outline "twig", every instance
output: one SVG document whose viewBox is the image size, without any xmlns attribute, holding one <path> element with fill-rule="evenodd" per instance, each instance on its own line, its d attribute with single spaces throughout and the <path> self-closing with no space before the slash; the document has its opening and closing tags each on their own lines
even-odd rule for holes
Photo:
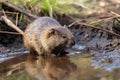
<svg viewBox="0 0 120 80">
<path fill-rule="evenodd" d="M 18 23 L 18 12 L 16 15 L 16 27 Z"/>
<path fill-rule="evenodd" d="M 120 14 L 116 13 L 112 11 L 111 10 L 111 14 L 115 15 L 120 17 Z"/>
<path fill-rule="evenodd" d="M 8 14 L 18 14 L 18 12 L 14 12 L 4 11 L 7 15 Z M 3 13 L 3 11 L 1 11 L 0 12 L 1 13 Z"/>
<path fill-rule="evenodd" d="M 24 32 L 11 22 L 7 17 L 3 16 L 1 16 L 1 20 L 3 21 L 9 26 L 17 31 L 21 34 L 22 34 L 23 36 Z"/>
<path fill-rule="evenodd" d="M 108 20 L 120 17 L 120 16 L 112 16 L 114 17 L 110 17 L 108 18 L 102 19 L 95 21 L 94 21 L 88 24 L 90 24 L 90 25 L 98 23 L 104 21 L 108 21 Z"/>
<path fill-rule="evenodd" d="M 90 25 L 94 23 L 85 24 L 87 23 L 80 23 L 81 20 L 76 20 L 78 21 L 75 21 L 68 26 L 69 27 L 70 27 L 75 24 L 77 24 L 89 27 L 101 30 L 102 31 L 104 31 L 113 35 L 119 36 L 120 38 L 120 35 L 115 33 L 102 28 L 94 26 L 95 25 Z M 116 16 L 110 17 L 99 21 L 93 22 L 95 23 L 100 22 L 104 20 L 114 19 L 115 18 L 119 18 L 120 16 L 119 14 L 116 14 Z"/>
<path fill-rule="evenodd" d="M 12 4 L 5 1 L 2 2 L 0 2 L 8 7 L 12 8 L 17 11 L 26 15 L 29 17 L 33 18 L 34 19 L 38 18 L 38 16 L 32 14 L 27 12 L 27 11 L 21 9 Z"/>
<path fill-rule="evenodd" d="M 89 24 L 83 23 L 76 23 L 83 26 L 84 26 L 93 28 L 98 29 L 102 31 L 104 31 L 113 35 L 118 36 L 120 37 L 120 35 L 112 32 L 105 29 L 103 29 L 99 27 L 94 26 Z"/>
<path fill-rule="evenodd" d="M 77 20 L 73 22 L 69 25 L 67 26 L 69 27 L 73 26 L 75 24 L 80 22 L 82 20 L 80 19 L 78 20 Z"/>
<path fill-rule="evenodd" d="M 104 18 L 106 19 L 101 19 L 97 21 L 92 21 L 94 22 L 89 23 L 90 25 L 98 23 L 102 21 L 105 21 L 116 18 L 119 18 L 120 16 L 111 16 L 113 17 Z M 68 26 L 70 27 L 75 24 L 80 22 L 84 19 L 80 19 L 78 20 L 73 20 L 75 21 Z"/>
<path fill-rule="evenodd" d="M 0 31 L 0 33 L 11 34 L 15 34 L 22 35 L 20 33 L 12 32 L 4 31 Z"/>
<path fill-rule="evenodd" d="M 4 15 L 5 17 L 6 15 L 4 10 L 3 9 L 2 11 Z"/>
</svg>

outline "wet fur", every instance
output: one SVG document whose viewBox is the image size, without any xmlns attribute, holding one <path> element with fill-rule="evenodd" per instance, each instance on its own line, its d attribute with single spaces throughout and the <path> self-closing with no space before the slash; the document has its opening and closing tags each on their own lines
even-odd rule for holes
<svg viewBox="0 0 120 80">
<path fill-rule="evenodd" d="M 24 36 L 23 37 L 25 46 L 30 50 L 31 53 L 36 52 L 40 55 L 43 54 L 47 54 L 47 55 L 51 53 L 58 54 L 59 52 L 61 53 L 65 52 L 64 50 L 66 46 L 68 41 L 74 39 L 74 37 L 68 28 L 61 26 L 55 19 L 48 17 L 40 17 L 29 25 L 27 27 L 24 33 Z M 53 34 L 51 31 L 51 29 L 54 29 L 55 30 Z"/>
</svg>

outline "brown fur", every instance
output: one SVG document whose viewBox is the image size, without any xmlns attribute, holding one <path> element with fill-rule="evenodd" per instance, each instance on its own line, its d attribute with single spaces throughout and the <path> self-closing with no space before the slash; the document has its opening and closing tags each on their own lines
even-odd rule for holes
<svg viewBox="0 0 120 80">
<path fill-rule="evenodd" d="M 23 35 L 23 37 L 24 43 L 27 49 L 30 50 L 30 53 L 33 53 L 38 52 L 36 53 L 40 55 L 43 54 L 51 55 L 49 54 L 53 53 L 57 55 L 60 55 L 66 53 L 65 51 L 65 47 L 66 48 L 73 46 L 75 44 L 74 37 L 68 28 L 60 25 L 59 22 L 58 23 L 55 19 L 48 17 L 42 17 L 38 18 L 33 22 L 29 25 L 27 27 L 24 33 L 22 30 L 21 30 L 16 26 L 8 19 L 6 17 L 2 16 L 2 19 L 11 27 L 17 31 L 22 35 Z"/>
<path fill-rule="evenodd" d="M 55 53 L 56 54 L 64 52 L 64 49 L 67 47 L 72 47 L 70 46 L 74 45 L 74 37 L 73 35 L 68 28 L 61 26 L 57 21 L 52 18 L 48 17 L 40 17 L 29 25 L 28 26 L 25 31 L 23 37 L 24 37 L 23 40 L 24 38 L 24 43 L 28 50 L 29 49 L 32 54 L 35 50 L 39 55 L 43 54 L 47 54 L 47 55 L 51 53 Z"/>
</svg>

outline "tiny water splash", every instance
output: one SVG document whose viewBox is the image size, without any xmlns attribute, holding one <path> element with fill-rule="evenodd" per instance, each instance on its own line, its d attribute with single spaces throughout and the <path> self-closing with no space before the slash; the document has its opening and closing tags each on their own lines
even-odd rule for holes
<svg viewBox="0 0 120 80">
<path fill-rule="evenodd" d="M 72 49 L 82 50 L 86 48 L 86 46 L 84 45 L 77 44 L 71 48 L 74 48 Z"/>
<path fill-rule="evenodd" d="M 83 51 L 86 47 L 86 46 L 79 44 L 74 45 L 71 49 L 67 50 L 67 51 L 71 53 L 67 54 L 67 55 L 71 56 L 76 54 L 80 54 L 82 49 Z"/>
</svg>

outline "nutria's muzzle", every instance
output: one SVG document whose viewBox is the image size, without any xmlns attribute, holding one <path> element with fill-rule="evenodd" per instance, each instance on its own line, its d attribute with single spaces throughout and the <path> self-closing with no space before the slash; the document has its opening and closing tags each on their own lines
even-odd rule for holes
<svg viewBox="0 0 120 80">
<path fill-rule="evenodd" d="M 66 47 L 69 48 L 70 48 L 75 45 L 75 40 L 73 39 L 69 39 L 71 40 L 68 40 Z"/>
</svg>

